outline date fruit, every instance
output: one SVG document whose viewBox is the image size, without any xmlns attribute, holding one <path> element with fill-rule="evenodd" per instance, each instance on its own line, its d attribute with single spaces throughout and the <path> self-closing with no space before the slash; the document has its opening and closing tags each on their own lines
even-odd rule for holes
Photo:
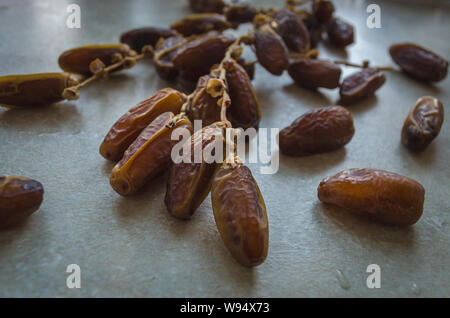
<svg viewBox="0 0 450 318">
<path fill-rule="evenodd" d="M 331 1 L 327 0 L 314 0 L 313 3 L 312 10 L 315 17 L 321 24 L 324 24 L 328 22 L 331 18 L 333 14 L 335 9 L 334 6 Z"/>
<path fill-rule="evenodd" d="M 132 108 L 117 121 L 110 129 L 100 147 L 100 154 L 106 159 L 114 161 L 118 161 L 122 158 L 125 151 L 130 145 L 151 122 L 162 113 L 169 112 L 176 114 L 180 112 L 181 107 L 186 100 L 186 96 L 182 93 L 170 88 L 166 88 L 158 91 L 153 95 Z"/>
<path fill-rule="evenodd" d="M 171 162 L 171 153 L 172 147 L 179 141 L 175 140 L 171 140 L 171 134 L 174 129 L 179 128 L 189 129 L 192 133 L 192 126 L 189 120 L 185 117 L 175 117 L 172 112 L 167 112 L 160 115 L 151 123 L 147 126 L 125 152 L 124 156 L 116 165 L 113 169 L 110 178 L 110 184 L 117 193 L 124 196 L 134 194 L 146 183 L 161 172 L 168 168 Z"/>
<path fill-rule="evenodd" d="M 312 89 L 315 89 L 321 87 L 331 89 L 337 88 L 339 85 L 339 80 L 341 75 L 341 71 L 340 67 L 333 63 L 325 60 L 304 58 L 296 58 L 291 61 L 288 69 L 288 73 L 295 82 L 301 86 Z"/>
<path fill-rule="evenodd" d="M 248 3 L 243 2 L 241 3 L 232 3 L 224 8 L 224 14 L 229 22 L 231 22 L 233 26 L 237 26 L 243 23 L 252 22 L 255 16 L 257 15 L 258 11 L 255 7 Z"/>
<path fill-rule="evenodd" d="M 351 169 L 340 172 L 333 176 L 323 179 L 318 187 L 318 197 L 323 202 L 338 206 L 381 223 L 390 225 L 407 226 L 416 223 L 422 215 L 423 209 L 425 190 L 421 184 L 410 178 L 392 172 L 376 169 L 363 168 L 359 169 Z"/>
<path fill-rule="evenodd" d="M 231 104 L 227 110 L 227 117 L 235 128 L 241 128 L 246 129 L 252 127 L 257 129 L 258 127 L 261 115 L 258 99 L 254 91 L 250 78 L 244 68 L 233 60 L 228 60 L 224 62 L 224 67 L 226 71 L 226 78 L 228 86 L 228 90 L 231 100 Z"/>
<path fill-rule="evenodd" d="M 132 49 L 138 52 L 141 52 L 142 48 L 147 45 L 155 46 L 160 38 L 164 39 L 170 37 L 174 36 L 178 33 L 176 31 L 165 28 L 157 27 L 144 27 L 142 28 L 134 29 L 123 33 L 120 38 L 120 42 L 128 45 Z"/>
<path fill-rule="evenodd" d="M 423 150 L 436 138 L 440 131 L 444 117 L 444 109 L 441 101 L 434 97 L 426 96 L 418 99 L 415 106 L 411 111 L 405 121 L 402 129 L 401 140 L 404 145 L 411 150 L 416 151 Z"/>
<path fill-rule="evenodd" d="M 167 80 L 171 80 L 175 79 L 178 74 L 178 71 L 173 63 L 173 59 L 176 53 L 178 48 L 187 43 L 186 39 L 180 35 L 179 36 L 175 36 L 164 39 L 160 39 L 157 43 L 155 48 L 154 61 L 157 73 L 162 79 Z"/>
<path fill-rule="evenodd" d="M 78 84 L 77 79 L 72 75 L 68 73 L 41 73 L 39 74 L 11 75 L 0 77 L 0 106 L 7 107 L 29 107 L 45 105 L 49 105 L 64 100 L 62 96 L 64 89 Z"/>
<path fill-rule="evenodd" d="M 6 176 L 0 177 L 0 229 L 4 229 L 16 225 L 24 220 L 37 210 L 38 210 L 43 200 L 44 189 L 41 183 L 35 180 L 17 176 Z"/>
<path fill-rule="evenodd" d="M 201 77 L 198 81 L 196 89 L 194 95 L 190 104 L 189 104 L 186 112 L 190 120 L 193 122 L 196 120 L 202 120 L 202 127 L 208 126 L 216 122 L 220 121 L 221 107 L 217 104 L 221 96 L 214 97 L 209 94 L 206 89 L 208 85 L 212 80 L 216 79 L 216 77 L 211 75 L 206 75 Z"/>
<path fill-rule="evenodd" d="M 175 30 L 184 36 L 189 36 L 193 35 L 202 34 L 211 31 L 218 31 L 220 32 L 225 30 L 231 28 L 231 24 L 229 23 L 224 15 L 213 13 L 199 13 L 181 19 L 175 22 L 171 25 L 171 29 Z"/>
<path fill-rule="evenodd" d="M 223 10 L 225 6 L 225 2 L 222 0 L 189 0 L 190 6 L 193 11 L 200 12 L 209 12 L 222 13 Z"/>
<path fill-rule="evenodd" d="M 327 26 L 327 32 L 328 38 L 331 44 L 337 47 L 342 48 L 348 46 L 354 42 L 354 29 L 352 25 L 346 22 L 339 18 L 336 17 L 331 19 Z"/>
<path fill-rule="evenodd" d="M 224 163 L 215 174 L 212 186 L 211 195 L 213 209 L 215 221 L 220 234 L 227 248 L 234 258 L 241 264 L 245 266 L 256 266 L 262 263 L 267 256 L 269 243 L 268 238 L 269 234 L 268 225 L 268 221 L 265 203 L 258 186 L 249 168 L 243 165 L 232 166 Z"/>
<path fill-rule="evenodd" d="M 220 164 L 214 161 L 208 162 L 202 157 L 200 162 L 195 162 L 195 157 L 194 152 L 198 149 L 203 152 L 208 147 L 214 148 L 215 143 L 223 143 L 223 129 L 213 124 L 195 132 L 189 141 L 191 148 L 190 162 L 182 162 L 172 164 L 166 189 L 165 202 L 168 211 L 174 216 L 181 219 L 190 219 L 196 210 L 204 200 L 210 191 L 212 182 L 213 176 Z M 210 153 L 214 156 L 214 150 Z"/>
<path fill-rule="evenodd" d="M 342 106 L 329 106 L 327 107 L 322 107 L 314 111 L 309 112 L 299 117 L 289 126 L 280 131 L 279 136 L 279 144 L 280 150 L 283 154 L 291 156 L 305 156 L 318 153 L 329 152 L 340 148 L 347 144 L 352 138 L 354 134 L 354 128 L 352 114 Z"/>
<path fill-rule="evenodd" d="M 434 53 L 414 43 L 398 43 L 400 44 L 395 44 L 390 47 L 389 52 L 395 63 L 408 75 L 416 79 L 426 81 L 437 82 L 442 80 L 446 77 L 448 69 L 448 61 Z"/>
<path fill-rule="evenodd" d="M 272 74 L 279 76 L 289 67 L 289 54 L 288 49 L 282 38 L 267 24 L 263 24 L 258 30 L 255 30 L 255 36 L 254 43 L 256 56 L 260 64 L 268 71 Z"/>
<path fill-rule="evenodd" d="M 344 79 L 340 87 L 340 99 L 342 103 L 347 104 L 355 103 L 373 95 L 377 89 L 378 89 L 385 83 L 386 79 L 385 75 L 379 70 L 375 68 L 368 67 Z"/>
<path fill-rule="evenodd" d="M 86 76 L 92 75 L 90 68 L 90 63 L 97 59 L 99 59 L 107 66 L 113 65 L 117 55 L 119 55 L 123 58 L 135 55 L 135 51 L 131 50 L 127 44 L 119 43 L 121 44 L 112 44 L 90 45 L 74 48 L 63 52 L 59 57 L 58 61 L 60 68 L 66 72 L 80 74 Z M 118 68 L 116 72 L 122 68 Z"/>
<path fill-rule="evenodd" d="M 309 34 L 308 30 L 301 19 L 295 14 L 287 8 L 283 8 L 275 12 L 274 17 L 276 24 L 276 30 L 281 37 L 288 48 L 292 51 L 300 53 L 309 50 L 310 44 Z"/>
</svg>

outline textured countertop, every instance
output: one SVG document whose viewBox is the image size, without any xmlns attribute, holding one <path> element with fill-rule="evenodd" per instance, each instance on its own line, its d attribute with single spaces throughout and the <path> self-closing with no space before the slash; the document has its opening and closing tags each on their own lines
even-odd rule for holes
<svg viewBox="0 0 450 318">
<path fill-rule="evenodd" d="M 0 174 L 27 176 L 41 181 L 45 188 L 45 199 L 39 211 L 20 227 L 0 233 L 0 296 L 99 296 L 202 297 L 211 296 L 268 297 L 339 296 L 392 297 L 450 296 L 450 192 L 450 123 L 447 117 L 437 139 L 423 153 L 411 154 L 400 143 L 400 132 L 404 119 L 420 96 L 433 95 L 441 99 L 449 117 L 450 77 L 434 85 L 425 85 L 396 72 L 387 74 L 387 82 L 374 97 L 348 108 L 354 116 L 356 133 L 353 139 L 345 148 L 335 152 L 302 158 L 280 157 L 280 170 L 274 175 L 261 175 L 257 165 L 250 165 L 266 202 L 270 226 L 270 246 L 267 260 L 260 267 L 249 269 L 238 265 L 228 253 L 216 229 L 209 196 L 190 221 L 180 221 L 170 216 L 163 203 L 166 176 L 157 177 L 140 195 L 123 199 L 109 186 L 109 174 L 113 165 L 98 155 L 98 147 L 109 128 L 124 112 L 159 89 L 171 85 L 157 77 L 151 62 L 143 62 L 132 69 L 113 76 L 107 82 L 97 82 L 83 89 L 79 100 L 33 110 L 0 110 Z M 105 1 L 2 0 L 0 6 L 0 75 L 58 71 L 57 57 L 64 50 L 85 44 L 117 42 L 122 30 L 149 25 L 165 26 L 189 13 L 186 1 Z M 358 62 L 368 58 L 376 65 L 392 65 L 387 49 L 393 42 L 414 41 L 449 59 L 450 6 L 444 1 L 380 1 L 382 29 L 366 28 L 366 6 L 375 1 L 337 1 L 337 14 L 356 25 L 356 43 L 343 52 L 324 45 L 320 46 L 321 56 Z M 403 229 L 380 226 L 352 216 L 318 201 L 316 188 L 322 178 L 345 168 L 370 167 L 393 171 L 417 179 L 427 189 L 423 217 L 415 226 Z M 284 127 L 306 111 L 335 103 L 338 91 L 321 90 L 314 92 L 294 86 L 289 76 L 273 77 L 258 65 L 254 85 L 262 107 L 262 127 Z M 67 5 L 77 3 L 81 6 L 82 29 L 66 28 Z M 81 269 L 81 289 L 67 289 L 66 266 L 77 263 Z M 368 264 L 378 264 L 381 268 L 381 289 L 366 288 Z M 262 5 L 279 4 L 283 1 L 258 1 Z M 346 67 L 345 74 L 355 71 Z"/>
</svg>

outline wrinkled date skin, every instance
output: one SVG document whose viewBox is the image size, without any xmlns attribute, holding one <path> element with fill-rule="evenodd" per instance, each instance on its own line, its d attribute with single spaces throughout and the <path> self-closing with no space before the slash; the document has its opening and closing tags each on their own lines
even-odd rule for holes
<svg viewBox="0 0 450 318">
<path fill-rule="evenodd" d="M 42 185 L 40 182 L 27 178 L 15 176 L 7 176 L 5 177 L 0 177 L 0 229 L 4 229 L 16 225 L 24 220 L 37 210 L 38 210 L 43 200 L 43 196 L 44 190 Z"/>
<path fill-rule="evenodd" d="M 177 50 L 173 58 L 173 63 L 176 69 L 181 72 L 181 76 L 186 80 L 197 81 L 200 76 L 208 74 L 212 66 L 221 62 L 225 55 L 227 48 L 233 43 L 234 39 L 232 36 L 219 33 L 215 31 L 212 31 L 204 35 L 198 36 L 179 48 Z"/>
<path fill-rule="evenodd" d="M 265 24 L 257 30 L 255 32 L 254 44 L 257 58 L 260 64 L 268 71 L 272 74 L 279 76 L 289 67 L 289 52 L 283 40 L 269 25 Z"/>
<path fill-rule="evenodd" d="M 448 61 L 434 53 L 418 45 L 411 43 L 398 43 L 400 44 L 395 44 L 390 47 L 389 52 L 395 63 L 408 75 L 416 79 L 424 81 L 438 82 L 442 80 L 446 77 L 448 69 Z"/>
<path fill-rule="evenodd" d="M 131 50 L 127 44 L 120 43 L 122 44 L 113 44 L 91 45 L 74 48 L 63 52 L 59 57 L 58 61 L 60 68 L 66 72 L 80 74 L 86 76 L 92 75 L 89 67 L 91 62 L 99 58 L 106 66 L 112 65 L 116 54 L 120 55 L 124 58 L 135 54 L 135 51 Z M 115 71 L 121 70 L 119 68 Z"/>
<path fill-rule="evenodd" d="M 211 31 L 222 31 L 231 28 L 231 24 L 229 23 L 224 15 L 213 13 L 199 13 L 181 19 L 175 22 L 171 25 L 171 29 L 175 30 L 184 36 L 189 36 L 193 35 L 202 34 Z"/>
<path fill-rule="evenodd" d="M 242 23 L 252 22 L 255 16 L 257 15 L 258 11 L 255 7 L 247 3 L 232 3 L 224 9 L 224 13 L 228 21 L 232 23 L 235 27 Z"/>
<path fill-rule="evenodd" d="M 318 188 L 318 197 L 322 202 L 332 204 L 348 210 L 352 212 L 369 218 L 377 222 L 389 225 L 406 226 L 412 225 L 418 221 L 422 215 L 423 209 L 425 190 L 421 184 L 410 178 L 395 173 L 377 169 L 362 168 L 345 170 L 333 176 L 323 179 Z"/>
<path fill-rule="evenodd" d="M 292 51 L 300 53 L 309 50 L 310 44 L 309 34 L 308 30 L 301 19 L 294 14 L 293 12 L 286 8 L 284 8 L 275 12 L 274 17 L 277 26 L 275 30 L 279 33 L 287 47 Z"/>
<path fill-rule="evenodd" d="M 65 100 L 62 96 L 64 89 L 78 84 L 77 80 L 74 76 L 67 73 L 42 73 L 38 74 L 12 75 L 0 77 L 0 106 L 9 107 L 28 107 L 48 105 Z"/>
<path fill-rule="evenodd" d="M 409 114 L 404 123 L 401 135 L 401 140 L 404 145 L 411 150 L 415 151 L 419 151 L 424 149 L 436 138 L 440 131 L 444 117 L 444 110 L 442 102 L 434 97 L 428 96 L 419 98 L 415 106 Z"/>
<path fill-rule="evenodd" d="M 132 108 L 117 121 L 110 129 L 100 147 L 100 154 L 106 159 L 116 161 L 121 159 L 125 151 L 144 129 L 157 117 L 161 114 L 167 112 L 178 114 L 183 104 L 186 100 L 186 96 L 182 93 L 170 88 L 166 88 L 158 91 L 153 95 Z"/>
<path fill-rule="evenodd" d="M 354 42 L 354 29 L 352 25 L 346 22 L 339 18 L 334 18 L 327 24 L 327 32 L 328 38 L 331 44 L 337 47 L 342 48 L 346 47 Z"/>
<path fill-rule="evenodd" d="M 190 120 L 193 122 L 196 120 L 202 120 L 202 126 L 204 127 L 212 124 L 216 122 L 220 121 L 220 117 L 221 107 L 217 104 L 220 97 L 212 97 L 206 90 L 207 85 L 210 80 L 216 78 L 210 75 L 205 75 L 200 78 L 197 85 L 192 101 L 188 107 L 187 112 L 186 112 Z"/>
<path fill-rule="evenodd" d="M 362 100 L 368 97 L 373 95 L 377 89 L 378 89 L 385 83 L 386 79 L 385 75 L 379 70 L 374 68 L 365 68 L 360 71 L 344 79 L 340 87 L 340 101 L 345 104 L 351 104 Z"/>
<path fill-rule="evenodd" d="M 334 6 L 331 1 L 327 0 L 314 0 L 313 3 L 312 10 L 314 15 L 318 21 L 322 24 L 329 22 L 335 10 Z"/>
<path fill-rule="evenodd" d="M 178 71 L 175 67 L 173 63 L 173 59 L 177 52 L 178 48 L 187 43 L 187 40 L 180 36 L 176 36 L 165 39 L 160 39 L 157 43 L 155 48 L 154 61 L 157 73 L 162 79 L 167 80 L 171 80 L 175 79 L 178 74 Z"/>
<path fill-rule="evenodd" d="M 279 141 L 280 151 L 284 154 L 291 156 L 303 156 L 332 151 L 340 148 L 347 144 L 352 138 L 354 134 L 353 118 L 350 112 L 341 106 L 330 106 L 328 107 L 322 107 L 314 111 L 305 114 L 298 118 L 289 126 L 280 131 L 279 136 Z"/>
<path fill-rule="evenodd" d="M 171 140 L 171 134 L 174 129 L 179 128 L 184 128 L 192 131 L 192 126 L 188 119 L 184 117 L 176 120 L 173 113 L 167 112 L 157 117 L 152 123 L 145 128 L 134 142 L 129 147 L 126 151 L 122 159 L 113 169 L 110 178 L 110 184 L 117 193 L 124 196 L 134 194 L 146 183 L 154 177 L 169 167 L 171 160 L 171 153 L 172 147 L 179 141 L 175 140 Z"/>
<path fill-rule="evenodd" d="M 268 220 L 264 201 L 257 184 L 253 177 L 249 168 L 243 165 L 239 165 L 232 167 L 225 164 L 217 172 L 214 178 L 211 192 L 211 196 L 215 222 L 226 247 L 235 259 L 241 264 L 245 266 L 256 266 L 264 262 L 268 251 L 268 238 L 269 234 L 268 225 Z"/>
<path fill-rule="evenodd" d="M 134 29 L 123 33 L 120 38 L 120 42 L 128 45 L 132 49 L 138 52 L 141 52 L 142 48 L 147 45 L 154 47 L 160 38 L 164 39 L 172 36 L 176 36 L 178 32 L 166 28 L 156 27 L 145 27 L 143 28 Z"/>
<path fill-rule="evenodd" d="M 190 162 L 186 162 L 174 163 L 171 167 L 165 197 L 165 203 L 168 210 L 173 216 L 182 219 L 190 219 L 196 210 L 210 192 L 213 176 L 220 164 L 214 161 L 205 161 L 203 157 L 200 163 L 195 162 L 194 152 L 199 148 L 202 152 L 209 147 L 214 148 L 215 142 L 223 144 L 223 129 L 213 124 L 198 131 L 193 135 L 189 141 L 191 150 Z M 214 151 L 209 152 L 214 156 Z"/>
<path fill-rule="evenodd" d="M 333 89 L 339 87 L 339 81 L 341 74 L 341 68 L 335 64 L 325 60 L 302 58 L 297 58 L 292 60 L 288 69 L 288 73 L 295 82 L 301 86 L 311 89 L 315 89 L 320 87 L 324 88 Z"/>
<path fill-rule="evenodd" d="M 225 2 L 222 0 L 189 0 L 190 6 L 193 11 L 198 12 L 209 12 L 222 13 L 223 10 L 225 6 Z"/>
<path fill-rule="evenodd" d="M 227 110 L 227 117 L 235 128 L 241 128 L 246 129 L 252 127 L 257 129 L 258 127 L 261 115 L 259 103 L 251 82 L 245 69 L 233 60 L 227 60 L 224 64 L 226 71 L 226 76 L 231 103 Z"/>
</svg>

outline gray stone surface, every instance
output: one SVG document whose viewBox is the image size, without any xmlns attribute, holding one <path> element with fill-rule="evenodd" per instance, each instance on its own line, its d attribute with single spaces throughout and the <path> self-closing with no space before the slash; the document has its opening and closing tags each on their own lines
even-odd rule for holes
<svg viewBox="0 0 450 318">
<path fill-rule="evenodd" d="M 0 296 L 96 296 L 159 296 L 166 297 L 243 296 L 256 297 L 349 296 L 382 297 L 450 296 L 449 251 L 450 232 L 449 161 L 450 126 L 447 117 L 438 138 L 421 154 L 412 154 L 399 144 L 400 129 L 406 116 L 419 96 L 434 95 L 442 100 L 448 114 L 450 77 L 435 85 L 423 85 L 396 72 L 387 74 L 387 82 L 373 98 L 349 108 L 354 115 L 356 133 L 350 144 L 336 152 L 302 158 L 281 157 L 279 173 L 272 175 L 261 175 L 257 165 L 250 166 L 265 198 L 270 224 L 270 249 L 266 262 L 254 269 L 243 268 L 233 260 L 223 245 L 215 225 L 209 196 L 189 223 L 176 220 L 167 213 L 164 204 L 165 176 L 157 178 L 139 195 L 128 198 L 119 197 L 110 187 L 108 178 L 112 165 L 98 154 L 98 148 L 109 127 L 129 108 L 159 89 L 171 85 L 157 77 L 151 62 L 144 62 L 132 69 L 85 88 L 79 100 L 34 110 L 0 110 L 0 174 L 27 176 L 41 181 L 45 188 L 45 199 L 40 210 L 18 229 L 0 232 Z M 166 25 L 190 12 L 185 1 L 105 1 L 49 1 L 1 0 L 0 8 L 0 75 L 58 71 L 57 57 L 63 50 L 85 44 L 115 42 L 123 30 L 146 25 Z M 415 226 L 403 229 L 385 227 L 355 218 L 331 206 L 325 206 L 317 200 L 316 188 L 322 178 L 345 168 L 370 167 L 385 169 L 409 176 L 421 182 L 427 191 L 423 217 Z M 393 42 L 414 41 L 432 49 L 444 57 L 450 57 L 448 38 L 450 15 L 448 2 L 425 1 L 413 4 L 409 1 L 377 1 L 382 7 L 382 28 L 371 30 L 365 26 L 366 8 L 371 1 L 336 1 L 338 14 L 356 26 L 356 43 L 344 53 L 324 45 L 320 47 L 322 57 L 358 61 L 369 58 L 376 65 L 391 65 L 386 48 Z M 254 83 L 262 108 L 262 127 L 284 127 L 304 112 L 337 102 L 337 91 L 321 90 L 317 93 L 294 86 L 288 75 L 274 77 L 258 66 Z M 65 27 L 67 4 L 77 2 L 82 8 L 82 28 L 77 31 Z M 69 290 L 66 286 L 66 266 L 73 263 L 81 266 L 81 289 Z M 380 265 L 382 272 L 382 289 L 368 289 L 366 267 L 373 263 Z M 257 1 L 262 4 L 281 4 L 283 1 Z"/>
</svg>

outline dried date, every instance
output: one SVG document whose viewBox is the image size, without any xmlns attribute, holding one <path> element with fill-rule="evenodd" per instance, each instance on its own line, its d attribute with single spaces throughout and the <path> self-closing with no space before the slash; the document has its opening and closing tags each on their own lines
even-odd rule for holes
<svg viewBox="0 0 450 318">
<path fill-rule="evenodd" d="M 157 27 L 144 27 L 142 28 L 134 29 L 123 33 L 120 37 L 120 42 L 128 45 L 132 49 L 138 52 L 141 52 L 142 48 L 147 45 L 155 46 L 160 38 L 164 39 L 170 37 L 174 36 L 178 33 L 176 31 L 165 28 Z"/>
<path fill-rule="evenodd" d="M 339 81 L 341 74 L 341 68 L 335 64 L 325 60 L 304 58 L 296 58 L 291 61 L 288 70 L 289 74 L 295 82 L 301 86 L 312 89 L 315 89 L 321 87 L 331 89 L 337 88 L 339 85 Z"/>
<path fill-rule="evenodd" d="M 340 99 L 342 103 L 347 104 L 355 103 L 373 95 L 377 89 L 378 89 L 385 83 L 386 79 L 385 75 L 379 69 L 373 68 L 368 67 L 344 79 L 340 87 Z"/>
<path fill-rule="evenodd" d="M 360 215 L 367 217 L 375 221 L 390 225 L 407 226 L 416 223 L 422 215 L 423 209 L 425 190 L 421 184 L 412 179 L 392 172 L 376 169 L 363 168 L 345 170 L 335 175 L 322 180 L 318 188 L 318 197 L 323 202 L 338 206 Z"/>
<path fill-rule="evenodd" d="M 334 6 L 331 1 L 327 0 L 314 0 L 313 3 L 312 7 L 312 11 L 316 19 L 322 24 L 329 22 L 332 17 L 335 10 Z"/>
<path fill-rule="evenodd" d="M 339 18 L 336 17 L 331 19 L 327 26 L 327 32 L 328 38 L 331 44 L 337 47 L 342 48 L 348 46 L 354 42 L 354 29 L 352 25 Z"/>
<path fill-rule="evenodd" d="M 181 19 L 175 22 L 171 25 L 171 29 L 175 30 L 185 36 L 197 35 L 205 33 L 211 31 L 218 31 L 220 32 L 225 30 L 231 28 L 231 24 L 229 23 L 224 15 L 213 13 L 199 13 Z"/>
<path fill-rule="evenodd" d="M 276 25 L 276 31 L 279 33 L 287 47 L 292 51 L 297 52 L 304 52 L 310 49 L 310 43 L 309 34 L 308 30 L 301 19 L 295 14 L 287 8 L 282 8 L 284 9 L 279 10 L 274 13 L 274 18 Z"/>
</svg>

